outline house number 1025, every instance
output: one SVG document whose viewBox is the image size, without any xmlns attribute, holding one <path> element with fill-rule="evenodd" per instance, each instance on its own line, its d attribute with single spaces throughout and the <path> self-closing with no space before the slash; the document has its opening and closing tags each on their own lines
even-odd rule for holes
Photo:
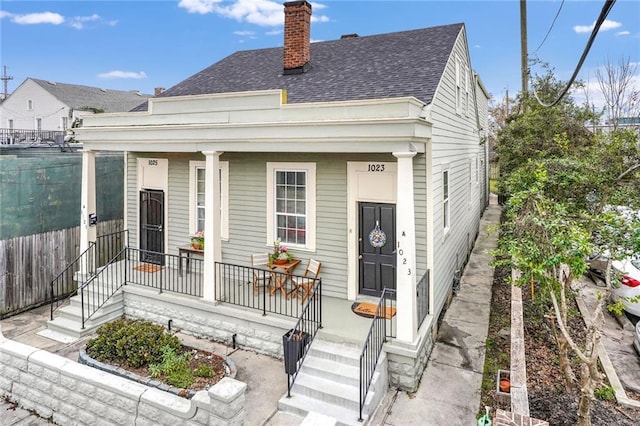
<svg viewBox="0 0 640 426">
<path fill-rule="evenodd" d="M 385 165 L 383 164 L 368 164 L 368 171 L 371 172 L 384 172 L 385 168 Z"/>
</svg>

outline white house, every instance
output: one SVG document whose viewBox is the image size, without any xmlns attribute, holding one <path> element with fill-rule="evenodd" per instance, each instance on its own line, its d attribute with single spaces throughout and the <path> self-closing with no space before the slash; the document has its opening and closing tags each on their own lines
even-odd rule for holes
<svg viewBox="0 0 640 426">
<path fill-rule="evenodd" d="M 86 249 L 97 238 L 90 219 L 95 211 L 94 154 L 104 151 L 125 151 L 125 226 L 129 232 L 130 260 L 157 265 L 157 269 L 136 268 L 145 278 L 135 278 L 128 268 L 122 292 L 125 315 L 145 318 L 278 357 L 283 355 L 282 333 L 299 326 L 314 337 L 311 347 L 344 354 L 360 353 L 372 321 L 352 313 L 352 305 L 363 300 L 377 302 L 384 288 L 395 289 L 395 315 L 387 327 L 381 358 L 373 361 L 382 372 L 377 381 L 411 391 L 415 391 L 433 344 L 432 336 L 473 245 L 488 197 L 486 128 L 488 95 L 471 66 L 465 28 L 463 23 L 371 36 L 344 36 L 339 40 L 310 43 L 311 5 L 305 1 L 285 2 L 284 47 L 236 52 L 176 85 L 133 112 L 87 116 L 75 133 L 84 146 L 84 168 L 81 242 Z M 251 254 L 269 251 L 278 237 L 301 262 L 290 278 L 302 274 L 309 258 L 321 263 L 319 290 L 306 303 L 283 293 L 256 290 L 251 287 Z M 202 262 L 192 257 L 185 271 L 180 250 L 197 230 L 206 230 Z M 295 405 L 296 398 L 313 398 L 305 368 L 289 377 L 297 381 L 283 407 Z M 334 398 L 325 398 L 323 411 L 339 416 L 355 412 L 347 400 L 339 410 Z M 180 281 L 197 274 L 196 286 L 180 291 Z M 370 414 L 376 403 L 366 403 L 364 417 Z M 312 318 L 304 308 L 319 307 Z M 330 393 L 345 383 L 321 390 Z M 322 328 L 308 326 L 321 322 Z"/>
<path fill-rule="evenodd" d="M 152 95 L 143 95 L 136 91 L 121 91 L 42 80 L 28 77 L 5 101 L 0 104 L 0 127 L 11 132 L 22 130 L 45 131 L 64 131 L 70 128 L 75 120 L 91 114 L 103 112 L 119 112 L 128 111 L 145 102 Z"/>
</svg>

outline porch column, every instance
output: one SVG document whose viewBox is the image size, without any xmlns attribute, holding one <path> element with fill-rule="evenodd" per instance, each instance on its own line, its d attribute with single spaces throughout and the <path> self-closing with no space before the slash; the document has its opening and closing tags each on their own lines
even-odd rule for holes
<svg viewBox="0 0 640 426">
<path fill-rule="evenodd" d="M 97 221 L 96 202 L 95 179 L 95 151 L 87 150 L 82 150 L 82 169 L 81 192 L 81 208 L 80 231 L 80 253 L 84 253 L 88 248 L 91 242 L 96 242 L 96 225 Z M 87 265 L 83 261 L 83 268 L 88 267 L 92 270 L 94 265 Z M 92 218 L 95 223 L 91 223 Z"/>
<path fill-rule="evenodd" d="M 206 156 L 205 177 L 205 226 L 204 263 L 203 280 L 204 284 L 203 293 L 203 299 L 209 301 L 214 301 L 216 293 L 215 270 L 215 262 L 221 261 L 221 241 L 220 188 L 219 157 L 222 152 L 209 151 L 202 153 Z"/>
<path fill-rule="evenodd" d="M 416 258 L 415 237 L 415 229 L 413 159 L 415 152 L 394 152 L 393 154 L 397 159 L 397 184 L 396 218 L 397 258 L 396 284 L 397 326 L 397 339 L 407 342 L 413 342 L 417 336 Z"/>
</svg>

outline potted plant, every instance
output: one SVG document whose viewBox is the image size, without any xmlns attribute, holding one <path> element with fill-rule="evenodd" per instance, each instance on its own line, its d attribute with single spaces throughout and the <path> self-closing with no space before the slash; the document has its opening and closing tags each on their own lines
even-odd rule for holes
<svg viewBox="0 0 640 426">
<path fill-rule="evenodd" d="M 280 265 L 288 263 L 294 259 L 293 255 L 289 252 L 287 247 L 281 243 L 281 239 L 278 238 L 274 243 L 273 251 L 270 255 L 270 262 L 273 264 Z"/>
<path fill-rule="evenodd" d="M 193 235 L 191 237 L 191 244 L 194 249 L 199 250 L 203 250 L 204 248 L 204 231 L 198 231 Z"/>
</svg>

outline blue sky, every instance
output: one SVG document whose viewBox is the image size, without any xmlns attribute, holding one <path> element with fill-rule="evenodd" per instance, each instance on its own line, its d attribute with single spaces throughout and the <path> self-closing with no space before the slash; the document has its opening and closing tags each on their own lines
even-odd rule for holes
<svg viewBox="0 0 640 426">
<path fill-rule="evenodd" d="M 8 86 L 10 93 L 28 77 L 120 90 L 137 90 L 152 94 L 155 86 L 168 88 L 236 51 L 282 46 L 283 1 L 265 0 L 216 0 L 56 1 L 3 0 L 0 4 L 0 65 L 7 66 L 7 74 L 13 77 Z M 466 25 L 472 64 L 495 99 L 502 99 L 507 88 L 511 96 L 520 90 L 520 8 L 518 0 L 488 1 L 436 1 L 426 0 L 404 1 L 327 1 L 313 2 L 312 41 L 334 40 L 345 34 L 356 33 L 363 36 L 462 22 Z M 527 4 L 529 54 L 551 64 L 560 79 L 569 80 L 605 1 L 529 0 Z M 582 69 L 580 78 L 587 81 L 594 80 L 594 70 L 609 59 L 615 62 L 625 57 L 640 65 L 640 2 L 636 0 L 618 0 L 609 14 Z M 539 48 L 560 8 L 560 13 L 544 44 Z"/>
</svg>

